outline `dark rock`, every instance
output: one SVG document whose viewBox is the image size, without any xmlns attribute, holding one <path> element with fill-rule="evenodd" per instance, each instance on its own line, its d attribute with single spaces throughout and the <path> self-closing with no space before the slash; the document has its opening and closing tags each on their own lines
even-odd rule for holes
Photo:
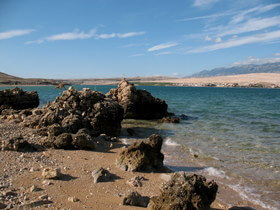
<svg viewBox="0 0 280 210">
<path fill-rule="evenodd" d="M 112 98 L 117 101 L 123 107 L 124 111 L 124 119 L 160 119 L 168 114 L 167 109 L 168 107 L 164 100 L 159 99 L 152 96 L 148 91 L 144 90 L 137 90 L 135 86 L 124 79 L 117 85 L 119 86 L 115 89 L 111 89 L 106 95 Z"/>
<path fill-rule="evenodd" d="M 214 181 L 206 182 L 206 178 L 200 175 L 196 175 L 196 174 L 188 176 L 186 172 L 179 172 L 173 174 L 170 180 L 164 184 L 161 188 L 161 195 L 151 198 L 150 203 L 151 209 L 164 209 L 173 210 L 178 209 L 199 210 L 210 209 L 211 203 L 215 200 L 217 191 L 218 190 L 218 186 Z"/>
<path fill-rule="evenodd" d="M 135 176 L 137 177 L 134 177 L 130 179 L 126 182 L 127 184 L 133 187 L 142 187 L 143 184 L 142 181 L 147 180 L 145 178 L 140 176 Z"/>
<path fill-rule="evenodd" d="M 64 149 L 70 149 L 74 148 L 74 147 L 72 143 L 73 139 L 71 134 L 69 133 L 63 133 L 59 135 L 60 136 L 55 137 L 55 139 L 53 143 L 54 145 L 54 147 Z"/>
<path fill-rule="evenodd" d="M 141 196 L 138 192 L 133 192 L 128 195 L 128 196 L 123 199 L 123 203 L 121 204 L 126 205 L 133 206 L 146 207 L 148 206 L 150 198 L 145 196 Z"/>
<path fill-rule="evenodd" d="M 5 209 L 7 205 L 6 205 L 2 203 L 0 203 L 0 209 Z"/>
<path fill-rule="evenodd" d="M 23 90 L 19 88 L 16 88 L 12 89 L 8 89 L 0 91 L 0 114 L 2 110 L 9 108 L 19 110 L 23 109 L 34 108 L 38 106 L 39 104 L 39 97 L 37 92 L 33 91 L 29 92 L 27 91 L 23 91 Z"/>
<path fill-rule="evenodd" d="M 96 145 L 92 137 L 90 136 L 88 131 L 86 130 L 88 129 L 80 129 L 76 134 L 72 135 L 72 140 L 73 138 L 72 144 L 75 148 L 84 149 L 93 149 L 97 146 Z"/>
<path fill-rule="evenodd" d="M 33 146 L 33 145 L 29 143 L 25 140 L 24 140 L 22 136 L 20 136 L 6 140 L 3 140 L 2 143 L 2 150 L 8 150 L 22 152 L 32 152 L 37 151 L 37 148 Z"/>
<path fill-rule="evenodd" d="M 106 97 L 102 93 L 88 89 L 78 91 L 70 87 L 67 91 L 64 91 L 62 95 L 52 102 L 39 109 L 33 110 L 32 115 L 27 116 L 22 123 L 23 126 L 31 127 L 35 129 L 44 136 L 47 134 L 48 138 L 43 144 L 48 147 L 63 148 L 74 147 L 78 149 L 92 149 L 95 145 L 91 137 L 96 137 L 101 134 L 105 134 L 109 136 L 119 136 L 121 129 L 121 122 L 123 118 L 123 108 L 115 101 Z M 84 128 L 90 131 L 85 133 L 80 130 Z M 71 140 L 68 134 L 73 134 Z"/>
<path fill-rule="evenodd" d="M 101 167 L 101 168 L 96 169 L 92 171 L 92 176 L 94 180 L 94 183 L 102 182 L 106 182 L 111 181 L 116 177 L 107 170 Z"/>
<path fill-rule="evenodd" d="M 121 152 L 118 156 L 116 162 L 117 166 L 126 171 L 147 171 L 160 170 L 163 168 L 163 164 L 164 156 L 160 151 L 162 146 L 163 141 L 161 137 L 159 135 L 153 134 L 147 139 L 143 141 L 133 143 L 133 144 Z"/>
<path fill-rule="evenodd" d="M 163 117 L 161 121 L 161 122 L 166 123 L 179 123 L 180 121 L 181 120 L 177 117 Z"/>
</svg>

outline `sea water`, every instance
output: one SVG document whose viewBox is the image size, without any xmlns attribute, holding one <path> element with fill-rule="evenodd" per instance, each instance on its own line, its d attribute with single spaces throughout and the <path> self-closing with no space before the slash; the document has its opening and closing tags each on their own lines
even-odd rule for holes
<svg viewBox="0 0 280 210">
<path fill-rule="evenodd" d="M 169 161 L 166 162 L 171 168 L 180 170 L 184 168 L 175 166 L 180 162 L 180 166 L 184 165 L 184 160 L 190 158 L 190 154 L 198 156 L 194 159 L 201 167 L 185 167 L 186 170 L 208 174 L 215 177 L 221 181 L 226 180 L 228 187 L 240 194 L 243 199 L 248 200 L 264 208 L 271 209 L 280 209 L 280 89 L 236 88 L 180 87 L 138 86 L 138 88 L 145 89 L 150 92 L 155 96 L 165 100 L 168 104 L 169 110 L 177 115 L 187 115 L 188 119 L 183 120 L 178 124 L 159 123 L 156 121 L 132 121 L 139 126 L 152 128 L 163 136 L 165 140 L 165 146 L 170 147 L 169 152 L 166 157 Z M 30 86 L 22 88 L 25 90 L 36 90 L 39 94 L 41 106 L 54 99 L 64 91 L 50 86 Z M 80 90 L 86 87 L 106 93 L 114 86 L 73 86 Z M 1 90 L 6 87 L 0 87 Z"/>
</svg>

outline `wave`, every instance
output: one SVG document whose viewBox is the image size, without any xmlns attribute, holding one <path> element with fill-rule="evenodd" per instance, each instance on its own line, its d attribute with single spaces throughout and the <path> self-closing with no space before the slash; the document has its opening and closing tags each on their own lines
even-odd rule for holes
<svg viewBox="0 0 280 210">
<path fill-rule="evenodd" d="M 170 146 L 179 146 L 181 145 L 177 143 L 170 138 L 169 137 L 167 138 L 166 139 L 164 142 L 165 145 Z"/>
<path fill-rule="evenodd" d="M 228 185 L 228 186 L 239 194 L 242 199 L 247 200 L 253 203 L 262 207 L 263 208 L 271 210 L 275 210 L 279 209 L 270 205 L 266 204 L 260 200 L 255 197 L 259 197 L 261 196 L 253 193 L 251 192 L 254 190 L 248 187 L 242 187 L 238 184 L 236 185 Z"/>
<path fill-rule="evenodd" d="M 217 168 L 212 167 L 208 167 L 202 170 L 204 171 L 204 172 L 211 176 L 213 176 L 225 179 L 229 179 L 229 178 L 225 173 L 224 171 L 216 169 Z"/>
</svg>

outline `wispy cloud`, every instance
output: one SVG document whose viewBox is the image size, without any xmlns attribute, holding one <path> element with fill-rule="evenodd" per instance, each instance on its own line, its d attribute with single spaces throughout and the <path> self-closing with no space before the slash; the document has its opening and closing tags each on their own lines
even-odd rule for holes
<svg viewBox="0 0 280 210">
<path fill-rule="evenodd" d="M 174 42 L 170 42 L 166 43 L 161 43 L 163 44 L 156 45 L 152 47 L 147 50 L 149 52 L 160 50 L 170 48 L 178 45 L 178 43 Z"/>
<path fill-rule="evenodd" d="M 0 40 L 13 38 L 14 37 L 25 35 L 32 33 L 35 30 L 31 29 L 20 29 L 18 30 L 13 30 L 2 32 L 0 32 Z"/>
<path fill-rule="evenodd" d="M 50 36 L 46 37 L 45 40 L 52 41 L 63 40 L 67 40 L 84 39 L 88 39 L 94 36 L 95 36 L 96 32 L 96 31 L 94 28 L 92 31 L 91 29 L 88 33 L 76 31 L 74 32 L 63 33 Z"/>
<path fill-rule="evenodd" d="M 230 24 L 227 26 L 221 26 L 215 27 L 210 29 L 210 31 L 218 31 L 218 36 L 222 36 L 239 34 L 249 32 L 257 31 L 271 27 L 278 26 L 280 26 L 280 16 L 273 16 L 275 17 L 263 18 L 253 18 L 244 23 L 235 25 Z"/>
<path fill-rule="evenodd" d="M 28 41 L 24 43 L 26 44 L 40 44 L 46 41 L 50 41 L 67 40 L 85 39 L 88 39 L 94 37 L 96 33 L 96 29 L 93 29 L 88 32 L 89 33 L 82 32 L 78 30 L 76 30 L 73 32 L 62 33 L 49 36 L 48 36 L 44 38 L 32 41 Z"/>
<path fill-rule="evenodd" d="M 236 66 L 252 64 L 260 64 L 271 63 L 280 62 L 280 55 L 279 53 L 278 57 L 263 58 L 259 58 L 251 56 L 250 56 L 244 60 L 235 62 L 231 65 L 233 66 Z"/>
<path fill-rule="evenodd" d="M 221 49 L 229 48 L 243 45 L 253 43 L 260 43 L 269 41 L 278 40 L 280 39 L 280 30 L 276 30 L 276 31 L 269 32 L 260 34 L 233 39 L 223 42 L 215 44 L 202 47 L 194 49 L 187 51 L 187 53 L 200 53 L 213 51 Z"/>
<path fill-rule="evenodd" d="M 263 5 L 252 8 L 247 10 L 241 11 L 239 11 L 236 15 L 232 17 L 231 23 L 236 23 L 234 24 L 241 22 L 245 20 L 250 13 L 260 14 L 263 13 L 267 12 L 275 8 L 280 6 L 280 4 L 269 4 L 271 5 L 267 5 L 263 6 Z"/>
<path fill-rule="evenodd" d="M 122 33 L 118 33 L 104 34 L 100 34 L 96 36 L 96 38 L 101 39 L 117 38 L 125 38 L 137 36 L 143 35 L 146 33 L 142 31 L 143 32 L 134 32 Z"/>
<path fill-rule="evenodd" d="M 228 16 L 235 14 L 236 14 L 236 11 L 226 11 L 226 12 L 211 14 L 212 15 L 200 16 L 187 18 L 176 20 L 179 21 L 187 21 L 200 20 L 207 19 L 207 20 L 209 19 L 213 19 L 221 17 Z"/>
<path fill-rule="evenodd" d="M 103 39 L 116 38 L 114 37 L 121 38 L 125 38 L 142 35 L 146 33 L 144 32 L 135 32 L 121 33 L 101 34 L 97 34 L 97 30 L 95 29 L 93 29 L 88 32 L 87 33 L 82 31 L 76 30 L 73 32 L 62 33 L 49 36 L 48 36 L 44 38 L 32 41 L 25 42 L 25 44 L 40 44 L 46 41 L 50 41 L 67 40 L 86 39 L 92 38 L 99 39 Z"/>
<path fill-rule="evenodd" d="M 206 6 L 210 4 L 212 4 L 217 2 L 220 0 L 195 0 L 193 4 L 193 6 L 197 7 L 201 7 Z"/>
<path fill-rule="evenodd" d="M 168 55 L 173 54 L 171 52 L 167 51 L 166 52 L 162 52 L 155 54 L 159 56 L 162 55 Z"/>
</svg>

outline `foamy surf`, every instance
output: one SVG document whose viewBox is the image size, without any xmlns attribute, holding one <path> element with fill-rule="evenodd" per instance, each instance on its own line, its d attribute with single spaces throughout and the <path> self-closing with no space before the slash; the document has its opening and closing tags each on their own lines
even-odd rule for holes
<svg viewBox="0 0 280 210">
<path fill-rule="evenodd" d="M 237 192 L 242 199 L 245 200 L 249 201 L 255 204 L 260 206 L 265 209 L 273 210 L 277 210 L 277 208 L 269 205 L 256 198 L 256 197 L 260 197 L 260 195 L 255 195 L 257 194 L 252 193 L 253 190 L 247 187 L 242 187 L 239 185 L 228 185 L 230 188 Z"/>
<path fill-rule="evenodd" d="M 164 144 L 168 146 L 179 146 L 181 145 L 177 143 L 170 138 L 169 137 L 165 139 Z"/>
<path fill-rule="evenodd" d="M 202 171 L 211 176 L 213 176 L 225 179 L 229 179 L 229 178 L 225 173 L 224 171 L 216 169 L 217 168 L 212 167 L 208 167 L 202 170 Z"/>
</svg>

